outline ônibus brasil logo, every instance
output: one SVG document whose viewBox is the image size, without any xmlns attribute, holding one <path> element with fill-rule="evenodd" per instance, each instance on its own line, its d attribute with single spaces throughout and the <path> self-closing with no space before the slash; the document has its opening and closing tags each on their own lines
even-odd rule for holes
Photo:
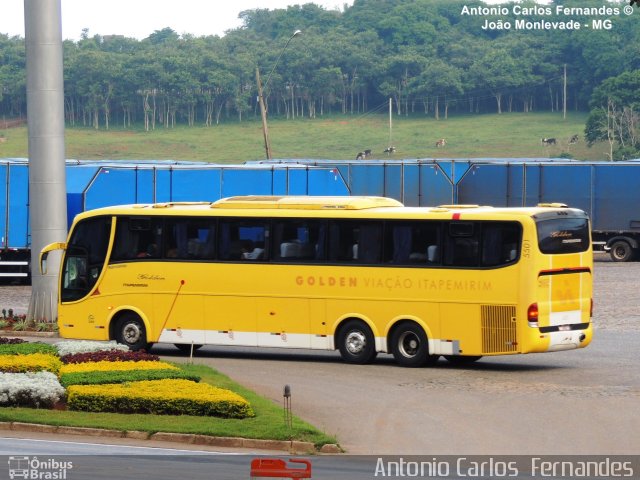
<svg viewBox="0 0 640 480">
<path fill-rule="evenodd" d="M 45 480 L 67 480 L 67 471 L 73 468 L 72 462 L 68 461 L 60 461 L 55 459 L 49 458 L 41 460 L 36 457 L 22 456 L 10 456 L 8 460 L 9 476 L 11 480 L 16 479 Z"/>
</svg>

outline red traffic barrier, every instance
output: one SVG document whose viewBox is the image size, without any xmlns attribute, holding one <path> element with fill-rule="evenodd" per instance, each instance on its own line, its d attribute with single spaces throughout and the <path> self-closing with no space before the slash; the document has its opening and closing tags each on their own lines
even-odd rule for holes
<svg viewBox="0 0 640 480">
<path fill-rule="evenodd" d="M 296 466 L 288 467 L 285 460 L 274 458 L 258 458 L 252 460 L 250 474 L 252 478 L 266 477 L 275 478 L 273 477 L 296 479 L 311 478 L 311 462 L 307 460 L 297 459 L 288 460 L 293 464 L 302 464 L 306 466 L 302 468 Z"/>
</svg>

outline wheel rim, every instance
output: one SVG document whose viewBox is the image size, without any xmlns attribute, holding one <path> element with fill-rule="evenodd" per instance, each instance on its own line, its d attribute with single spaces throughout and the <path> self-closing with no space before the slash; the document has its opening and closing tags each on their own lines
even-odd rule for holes
<svg viewBox="0 0 640 480">
<path fill-rule="evenodd" d="M 415 357 L 418 353 L 420 349 L 421 343 L 419 337 L 415 333 L 411 332 L 403 332 L 400 336 L 398 340 L 398 349 L 401 354 L 405 357 L 410 358 Z"/>
<path fill-rule="evenodd" d="M 345 342 L 346 347 L 349 353 L 356 355 L 362 353 L 366 346 L 366 337 L 363 332 L 357 331 L 351 331 L 347 336 Z"/>
<path fill-rule="evenodd" d="M 127 344 L 135 344 L 140 340 L 142 333 L 140 328 L 138 324 L 133 323 L 129 323 L 124 326 L 123 331 L 123 338 Z"/>
<path fill-rule="evenodd" d="M 623 246 L 617 246 L 614 250 L 614 254 L 618 259 L 624 258 L 624 257 L 626 253 L 626 248 Z"/>
</svg>

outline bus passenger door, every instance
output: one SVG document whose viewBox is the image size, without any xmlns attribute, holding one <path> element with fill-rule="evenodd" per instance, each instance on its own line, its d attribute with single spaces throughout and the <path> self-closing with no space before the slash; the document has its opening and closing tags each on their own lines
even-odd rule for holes
<svg viewBox="0 0 640 480">
<path fill-rule="evenodd" d="M 257 317 L 258 323 L 258 346 L 296 348 L 311 348 L 311 342 L 309 312 L 309 299 L 264 297 L 258 299 Z"/>
</svg>

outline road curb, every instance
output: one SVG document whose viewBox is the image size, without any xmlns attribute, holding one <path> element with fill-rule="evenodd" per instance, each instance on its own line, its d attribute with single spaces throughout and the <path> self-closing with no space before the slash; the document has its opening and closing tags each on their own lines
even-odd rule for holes
<svg viewBox="0 0 640 480">
<path fill-rule="evenodd" d="M 251 439 L 236 437 L 218 437 L 205 435 L 164 432 L 151 433 L 140 431 L 125 431 L 84 427 L 59 426 L 18 422 L 0 422 L 0 430 L 6 430 L 56 434 L 79 435 L 112 438 L 124 438 L 141 440 L 160 441 L 219 447 L 283 451 L 293 454 L 318 454 L 314 444 L 310 442 Z M 319 451 L 327 454 L 327 444 Z M 338 446 L 334 445 L 337 454 L 341 452 Z"/>
</svg>

